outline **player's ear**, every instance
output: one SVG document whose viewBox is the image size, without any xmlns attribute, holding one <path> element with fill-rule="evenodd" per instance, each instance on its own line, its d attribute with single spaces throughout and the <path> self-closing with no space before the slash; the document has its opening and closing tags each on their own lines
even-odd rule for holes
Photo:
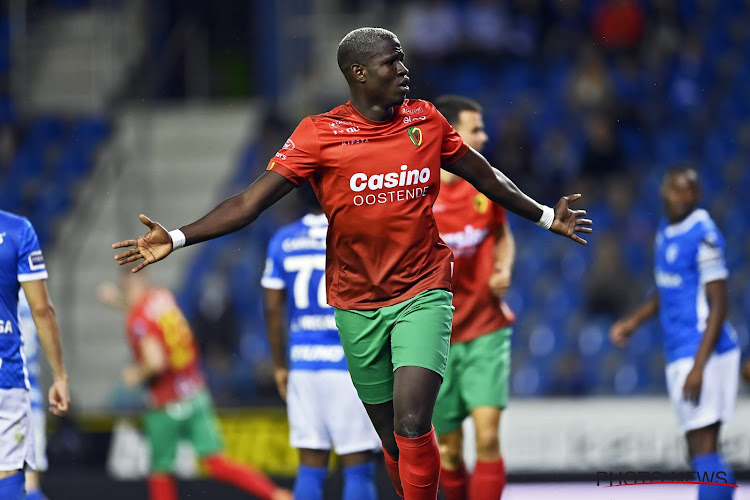
<svg viewBox="0 0 750 500">
<path fill-rule="evenodd" d="M 351 64 L 351 73 L 354 80 L 360 83 L 366 83 L 366 70 L 364 66 L 357 63 Z"/>
</svg>

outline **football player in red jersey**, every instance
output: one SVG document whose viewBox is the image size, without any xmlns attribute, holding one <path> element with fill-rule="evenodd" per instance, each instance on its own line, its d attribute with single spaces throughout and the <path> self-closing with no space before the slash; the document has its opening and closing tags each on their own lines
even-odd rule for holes
<svg viewBox="0 0 750 500">
<path fill-rule="evenodd" d="M 177 500 L 177 491 L 172 475 L 179 440 L 188 440 L 194 447 L 210 477 L 233 485 L 264 500 L 292 500 L 290 491 L 278 487 L 260 472 L 250 467 L 234 462 L 222 454 L 223 444 L 212 401 L 199 366 L 199 353 L 192 330 L 170 290 L 150 285 L 145 274 L 122 273 L 122 291 L 112 283 L 102 284 L 99 289 L 99 299 L 110 306 L 127 309 L 126 327 L 128 340 L 133 352 L 134 362 L 123 369 L 122 378 L 129 387 L 145 384 L 148 389 L 149 407 L 143 418 L 145 432 L 150 445 L 151 473 L 148 482 L 150 500 Z"/>
<path fill-rule="evenodd" d="M 501 410 L 507 405 L 510 364 L 510 337 L 515 316 L 502 298 L 510 285 L 515 252 L 515 242 L 503 208 L 489 200 L 468 182 L 447 171 L 441 170 L 441 190 L 433 209 L 441 237 L 451 248 L 454 254 L 453 291 L 454 316 L 448 365 L 436 404 L 433 421 L 441 452 L 441 487 L 446 500 L 496 500 L 500 498 L 506 481 L 504 462 L 500 451 L 499 430 Z M 481 105 L 466 97 L 446 95 L 435 100 L 436 106 L 470 147 L 480 152 L 488 139 L 485 132 Z M 476 430 L 476 466 L 470 478 L 463 464 L 462 448 L 463 444 L 462 422 L 470 414 Z"/>
<path fill-rule="evenodd" d="M 387 468 L 397 492 L 408 500 L 436 499 L 441 459 L 431 423 L 434 405 L 446 367 L 453 310 L 451 288 L 452 252 L 440 238 L 431 208 L 440 188 L 440 168 L 444 168 L 464 178 L 495 203 L 558 234 L 585 245 L 579 234 L 592 232 L 584 210 L 571 210 L 568 205 L 582 195 L 563 196 L 552 209 L 531 199 L 476 151 L 468 147 L 430 102 L 407 99 L 409 79 L 401 44 L 395 34 L 382 28 L 359 28 L 346 35 L 339 44 L 336 60 L 349 85 L 351 100 L 329 112 L 305 118 L 270 162 L 265 172 L 246 190 L 224 201 L 201 219 L 171 232 L 142 214 L 141 221 L 150 228 L 145 236 L 113 243 L 113 248 L 128 248 L 114 257 L 121 264 L 139 260 L 134 272 L 160 260 L 178 248 L 234 232 L 250 224 L 259 214 L 309 178 L 329 222 L 326 262 L 327 302 L 335 308 L 335 315 L 352 380 L 383 443 Z"/>
</svg>

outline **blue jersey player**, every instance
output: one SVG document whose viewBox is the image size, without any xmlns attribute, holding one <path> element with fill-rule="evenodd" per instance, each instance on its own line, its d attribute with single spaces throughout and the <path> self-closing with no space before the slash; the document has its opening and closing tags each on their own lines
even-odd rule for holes
<svg viewBox="0 0 750 500">
<path fill-rule="evenodd" d="M 642 322 L 658 313 L 663 331 L 668 392 L 682 431 L 685 435 L 693 469 L 701 474 L 700 482 L 735 483 L 733 473 L 719 453 L 718 438 L 721 424 L 732 417 L 737 393 L 740 354 L 734 331 L 726 320 L 728 305 L 727 276 L 724 238 L 707 212 L 697 207 L 701 191 L 697 172 L 689 166 L 679 166 L 669 170 L 664 177 L 661 194 L 664 201 L 666 217 L 659 226 L 655 246 L 655 277 L 657 292 L 630 316 L 615 323 L 611 328 L 610 337 L 616 345 L 623 346 Z M 704 484 L 699 486 L 699 500 L 731 499 L 735 488 Z"/>
<path fill-rule="evenodd" d="M 31 430 L 31 405 L 29 393 L 29 385 L 18 318 L 18 306 L 19 288 L 23 289 L 28 301 L 41 343 L 52 370 L 53 381 L 49 391 L 50 410 L 58 416 L 67 412 L 69 403 L 67 376 L 62 359 L 59 331 L 54 309 L 49 299 L 46 284 L 47 273 L 42 254 L 35 231 L 28 220 L 7 212 L 0 211 L 0 411 L 4 417 L 0 421 L 0 499 L 16 500 L 23 498 L 25 481 L 23 471 L 26 464 L 35 467 L 33 434 Z"/>
<path fill-rule="evenodd" d="M 264 289 L 266 325 L 274 361 L 275 378 L 280 393 L 287 403 L 291 445 L 299 450 L 300 465 L 294 491 L 295 500 L 319 500 L 323 498 L 323 487 L 328 472 L 329 454 L 332 447 L 341 457 L 344 479 L 343 500 L 371 500 L 375 499 L 373 450 L 380 448 L 380 441 L 357 394 L 350 377 L 334 318 L 333 308 L 326 303 L 325 276 L 325 253 L 328 222 L 308 185 L 300 189 L 305 202 L 316 209 L 297 221 L 278 230 L 269 243 L 265 270 L 261 283 Z M 288 336 L 288 349 L 284 346 Z"/>
<path fill-rule="evenodd" d="M 41 490 L 38 472 L 43 472 L 47 470 L 48 464 L 46 453 L 46 421 L 44 409 L 44 400 L 41 389 L 40 382 L 39 340 L 30 307 L 23 290 L 19 290 L 18 314 L 30 390 L 31 414 L 31 426 L 34 439 L 34 453 L 36 470 L 27 469 L 25 474 L 26 486 L 26 500 L 41 500 L 45 498 Z"/>
</svg>

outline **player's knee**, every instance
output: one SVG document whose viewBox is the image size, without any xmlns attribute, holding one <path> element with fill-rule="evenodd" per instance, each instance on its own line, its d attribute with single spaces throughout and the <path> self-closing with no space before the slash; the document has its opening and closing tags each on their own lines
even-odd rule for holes
<svg viewBox="0 0 750 500">
<path fill-rule="evenodd" d="M 478 433 L 476 439 L 476 444 L 477 456 L 481 458 L 487 457 L 491 457 L 493 458 L 500 453 L 499 433 L 493 429 L 482 433 Z"/>
<path fill-rule="evenodd" d="M 454 470 L 460 468 L 462 461 L 462 454 L 460 448 L 448 445 L 441 445 L 439 446 L 441 458 L 441 463 L 443 468 Z"/>
<path fill-rule="evenodd" d="M 431 429 L 431 418 L 416 412 L 405 412 L 404 414 L 396 416 L 394 425 L 396 434 L 403 437 L 410 438 L 416 438 L 428 433 Z"/>
</svg>

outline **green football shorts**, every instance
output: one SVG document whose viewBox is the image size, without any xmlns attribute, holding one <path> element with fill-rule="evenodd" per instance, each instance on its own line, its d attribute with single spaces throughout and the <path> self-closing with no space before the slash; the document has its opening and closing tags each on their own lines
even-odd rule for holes
<svg viewBox="0 0 750 500">
<path fill-rule="evenodd" d="M 223 448 L 218 422 L 210 396 L 207 391 L 201 391 L 195 395 L 184 400 L 172 403 L 163 408 L 149 410 L 144 417 L 144 427 L 150 446 L 151 468 L 152 472 L 170 473 L 173 469 L 179 440 L 187 440 L 193 445 L 198 455 L 203 457 L 220 452 Z"/>
<path fill-rule="evenodd" d="M 448 355 L 453 312 L 452 293 L 441 288 L 423 292 L 404 302 L 372 310 L 335 310 L 335 317 L 351 377 L 360 399 L 367 404 L 380 404 L 393 399 L 393 372 L 401 366 L 417 366 L 431 370 L 443 376 L 445 372 Z"/>
<path fill-rule="evenodd" d="M 450 354 L 446 371 L 433 414 L 433 423 L 436 434 L 441 435 L 460 429 L 463 420 L 476 408 L 485 406 L 501 408 L 505 407 L 508 399 L 510 364 L 510 349 L 512 328 L 507 327 L 463 343 L 453 343 L 450 348 Z"/>
</svg>

